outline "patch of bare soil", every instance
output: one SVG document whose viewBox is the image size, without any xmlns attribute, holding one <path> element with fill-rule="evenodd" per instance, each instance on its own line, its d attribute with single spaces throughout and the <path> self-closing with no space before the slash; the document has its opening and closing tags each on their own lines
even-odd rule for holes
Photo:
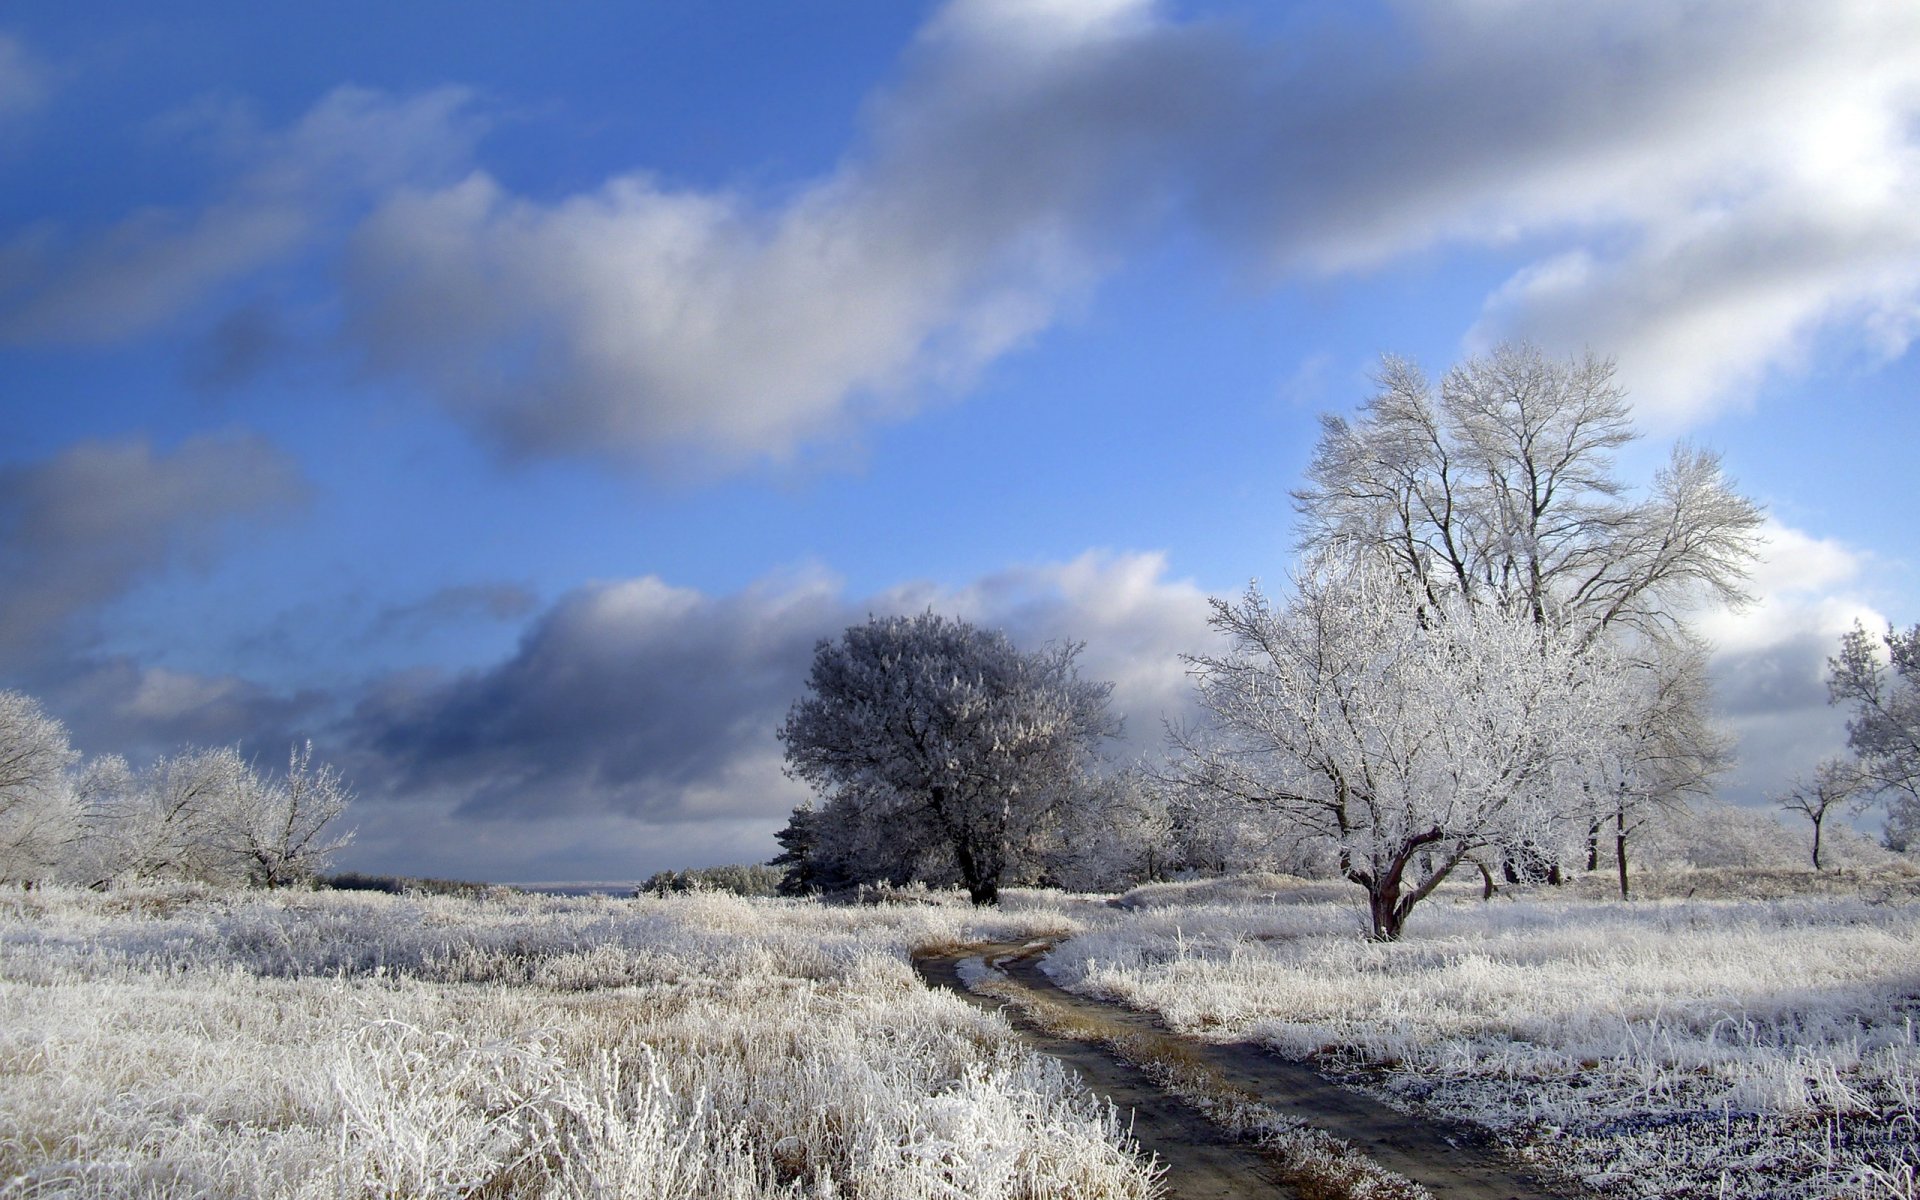
<svg viewBox="0 0 1920 1200">
<path fill-rule="evenodd" d="M 1387 1200 L 1428 1194 L 1448 1200 L 1547 1200 L 1584 1194 L 1547 1183 L 1511 1165 L 1496 1149 L 1468 1132 L 1405 1114 L 1253 1043 L 1215 1044 L 1175 1035 L 1149 1015 L 1066 992 L 1039 970 L 1047 942 L 953 950 L 917 962 L 924 979 L 997 1007 L 988 996 L 1009 1002 L 1008 1016 L 1035 1047 L 1061 1058 L 1122 1109 L 1135 1111 L 1135 1136 L 1168 1165 L 1167 1188 L 1171 1197 L 1302 1197 L 1306 1200 Z M 971 956 L 995 967 L 969 990 L 961 980 L 960 964 Z"/>
</svg>

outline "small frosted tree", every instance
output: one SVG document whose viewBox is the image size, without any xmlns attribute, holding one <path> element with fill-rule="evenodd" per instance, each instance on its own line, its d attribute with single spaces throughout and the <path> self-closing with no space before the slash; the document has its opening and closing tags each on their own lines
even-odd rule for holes
<svg viewBox="0 0 1920 1200">
<path fill-rule="evenodd" d="M 1681 628 L 1634 641 L 1632 654 L 1618 662 L 1619 721 L 1599 760 L 1599 769 L 1589 783 L 1590 813 L 1587 835 L 1587 870 L 1599 869 L 1601 836 L 1610 836 L 1621 898 L 1629 897 L 1629 847 L 1635 833 L 1657 816 L 1682 810 L 1690 801 L 1710 796 L 1714 781 L 1731 763 L 1731 743 L 1711 720 L 1706 646 Z"/>
<path fill-rule="evenodd" d="M 843 841 L 885 843 L 890 867 L 946 856 L 975 904 L 995 903 L 1004 879 L 1034 866 L 1054 810 L 1074 795 L 1098 742 L 1117 730 L 1107 706 L 1112 685 L 1081 680 L 1075 667 L 1077 644 L 1023 653 L 1002 633 L 926 612 L 918 616 L 873 618 L 818 646 L 807 682 L 808 694 L 792 707 L 780 731 L 789 772 L 824 796 L 812 836 L 826 844 L 840 825 Z"/>
<path fill-rule="evenodd" d="M 1857 804 L 1865 791 L 1866 783 L 1855 764 L 1841 758 L 1829 758 L 1822 761 L 1809 776 L 1796 777 L 1777 801 L 1782 809 L 1806 817 L 1812 824 L 1811 862 L 1815 871 L 1821 869 L 1822 837 L 1825 820 L 1837 809 Z"/>
<path fill-rule="evenodd" d="M 228 796 L 228 808 L 216 814 L 212 836 L 228 861 L 254 885 L 276 888 L 306 882 L 331 863 L 332 855 L 350 843 L 354 834 L 338 827 L 354 796 L 333 766 L 313 764 L 311 741 L 290 750 L 287 772 L 279 779 L 266 778 L 250 768 L 239 787 Z"/>
<path fill-rule="evenodd" d="M 1427 596 L 1374 553 L 1323 553 L 1298 574 L 1289 600 L 1276 607 L 1255 585 L 1237 602 L 1214 600 L 1211 622 L 1229 645 L 1224 653 L 1188 659 L 1211 724 L 1203 731 L 1175 734 L 1186 759 L 1187 785 L 1254 807 L 1332 846 L 1341 874 L 1367 892 L 1371 937 L 1397 940 L 1409 913 L 1460 865 L 1509 845 L 1550 845 L 1564 839 L 1578 808 L 1578 783 L 1608 746 L 1622 699 L 1603 647 L 1583 646 L 1551 625 L 1452 596 Z"/>
<path fill-rule="evenodd" d="M 76 812 L 69 772 L 79 755 L 71 748 L 64 723 L 47 714 L 37 700 L 20 692 L 0 691 L 0 883 L 31 883 L 50 875 L 76 833 Z"/>
<path fill-rule="evenodd" d="M 226 823 L 242 803 L 243 793 L 256 784 L 250 767 L 234 748 L 186 748 L 137 770 L 115 755 L 90 762 L 81 779 L 85 831 L 84 861 L 90 885 L 168 878 L 224 883 L 237 881 L 226 837 Z"/>
</svg>

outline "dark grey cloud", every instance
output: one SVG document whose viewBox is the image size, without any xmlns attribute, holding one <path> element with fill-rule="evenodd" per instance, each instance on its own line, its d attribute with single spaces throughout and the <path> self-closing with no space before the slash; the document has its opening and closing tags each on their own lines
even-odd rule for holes
<svg viewBox="0 0 1920 1200">
<path fill-rule="evenodd" d="M 71 659 L 20 674 L 9 682 L 35 695 L 70 727 L 76 747 L 88 754 L 118 754 L 137 763 L 190 746 L 237 746 L 246 755 L 270 764 L 282 759 L 293 745 L 312 739 L 324 759 L 336 748 L 328 742 L 327 730 L 337 719 L 337 698 L 317 689 L 283 693 L 239 677 L 203 675 L 143 664 L 122 656 Z"/>
<path fill-rule="evenodd" d="M 1140 744 L 1114 747 L 1118 755 L 1159 744 L 1162 711 L 1187 703 L 1179 654 L 1205 638 L 1205 600 L 1193 586 L 1166 578 L 1164 560 L 1154 555 L 1089 555 L 1070 563 L 1009 570 L 960 589 L 911 584 L 862 600 L 847 597 L 829 580 L 811 577 L 770 582 L 730 596 L 709 596 L 648 578 L 585 587 L 564 597 L 536 621 L 513 657 L 486 670 L 452 678 L 414 675 L 389 679 L 363 699 L 349 724 L 355 767 L 366 791 L 400 805 L 450 806 L 461 817 L 545 820 L 612 814 L 655 824 L 756 821 L 767 835 L 806 791 L 781 775 L 781 751 L 773 732 L 802 689 L 814 645 L 872 614 L 917 611 L 929 607 L 1007 631 L 1022 646 L 1057 640 L 1084 640 L 1083 674 L 1116 682 L 1116 705 Z"/>
<path fill-rule="evenodd" d="M 299 505 L 307 495 L 304 477 L 291 459 L 262 439 L 250 436 L 200 436 L 159 452 L 145 441 L 79 443 L 46 460 L 0 469 L 0 592 L 0 668 L 71 652 L 89 613 L 164 566 L 205 560 L 236 523 L 269 518 Z"/>
</svg>

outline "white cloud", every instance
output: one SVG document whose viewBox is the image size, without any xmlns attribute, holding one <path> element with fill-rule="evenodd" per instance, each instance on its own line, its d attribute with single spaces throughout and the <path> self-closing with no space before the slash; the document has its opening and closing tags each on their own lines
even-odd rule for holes
<svg viewBox="0 0 1920 1200">
<path fill-rule="evenodd" d="M 1920 322 L 1920 10 L 1906 0 L 1745 0 L 1406 4 L 1369 17 L 1331 6 L 1268 36 L 1140 0 L 954 0 L 935 13 L 864 113 L 864 132 L 834 169 L 769 197 L 669 184 L 638 169 L 558 200 L 516 194 L 473 162 L 468 99 L 454 90 L 401 99 L 342 89 L 286 133 L 254 139 L 251 169 L 203 210 L 139 213 L 86 239 L 19 234 L 0 253 L 30 281 L 0 298 L 0 330 L 17 339 L 103 340 L 146 332 L 236 280 L 338 238 L 349 216 L 371 206 L 347 246 L 349 331 L 376 367 L 414 379 L 508 453 L 670 462 L 778 459 L 964 387 L 975 372 L 1060 319 L 1115 264 L 1173 225 L 1200 227 L 1233 259 L 1272 274 L 1364 271 L 1412 254 L 1463 244 L 1515 248 L 1531 260 L 1488 300 L 1470 342 L 1514 335 L 1617 354 L 1645 418 L 1671 428 L 1699 421 L 1839 337 L 1887 358 L 1905 354 Z"/>
</svg>

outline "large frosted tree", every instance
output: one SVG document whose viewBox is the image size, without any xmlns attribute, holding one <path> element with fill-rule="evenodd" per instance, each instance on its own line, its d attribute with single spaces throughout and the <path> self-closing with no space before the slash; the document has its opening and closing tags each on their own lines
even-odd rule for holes
<svg viewBox="0 0 1920 1200">
<path fill-rule="evenodd" d="M 1495 607 L 1475 607 L 1456 593 L 1419 602 L 1419 585 L 1371 550 L 1321 554 L 1296 576 L 1291 594 L 1278 605 L 1253 586 L 1237 601 L 1215 600 L 1211 622 L 1229 648 L 1189 660 L 1209 722 L 1202 730 L 1178 733 L 1189 786 L 1266 812 L 1333 848 L 1342 875 L 1367 891 L 1371 937 L 1396 940 L 1410 912 L 1459 866 L 1505 847 L 1551 845 L 1579 829 L 1578 785 L 1612 744 L 1623 694 L 1605 649 L 1583 646 L 1565 631 Z"/>
<path fill-rule="evenodd" d="M 1035 863 L 1058 807 L 1076 793 L 1099 741 L 1117 731 L 1107 707 L 1111 685 L 1079 679 L 1074 644 L 1023 653 L 1002 633 L 931 613 L 916 616 L 872 618 L 817 646 L 804 697 L 792 707 L 780 731 L 790 773 L 816 788 L 823 805 L 802 820 L 815 854 L 831 846 L 837 868 L 857 878 L 928 874 L 932 863 L 947 861 L 976 904 L 995 903 L 1004 880 Z"/>
<path fill-rule="evenodd" d="M 1627 841 L 1641 814 L 1701 793 L 1727 762 L 1725 744 L 1709 720 L 1704 655 L 1687 630 L 1686 614 L 1701 600 L 1740 604 L 1763 517 L 1758 507 L 1735 491 L 1715 454 L 1678 444 L 1646 488 L 1632 489 L 1616 470 L 1615 453 L 1638 437 L 1612 362 L 1589 354 L 1559 361 L 1530 346 L 1505 346 L 1452 367 L 1436 384 L 1412 363 L 1391 356 L 1382 362 L 1377 391 L 1353 420 L 1327 415 L 1305 485 L 1294 493 L 1305 553 L 1360 547 L 1380 555 L 1414 586 L 1412 604 L 1431 607 L 1452 597 L 1551 628 L 1578 649 L 1605 646 L 1634 681 L 1639 708 L 1621 713 L 1619 750 L 1586 785 L 1592 812 L 1588 864 L 1595 867 L 1602 824 L 1611 827 L 1624 893 Z"/>
</svg>

